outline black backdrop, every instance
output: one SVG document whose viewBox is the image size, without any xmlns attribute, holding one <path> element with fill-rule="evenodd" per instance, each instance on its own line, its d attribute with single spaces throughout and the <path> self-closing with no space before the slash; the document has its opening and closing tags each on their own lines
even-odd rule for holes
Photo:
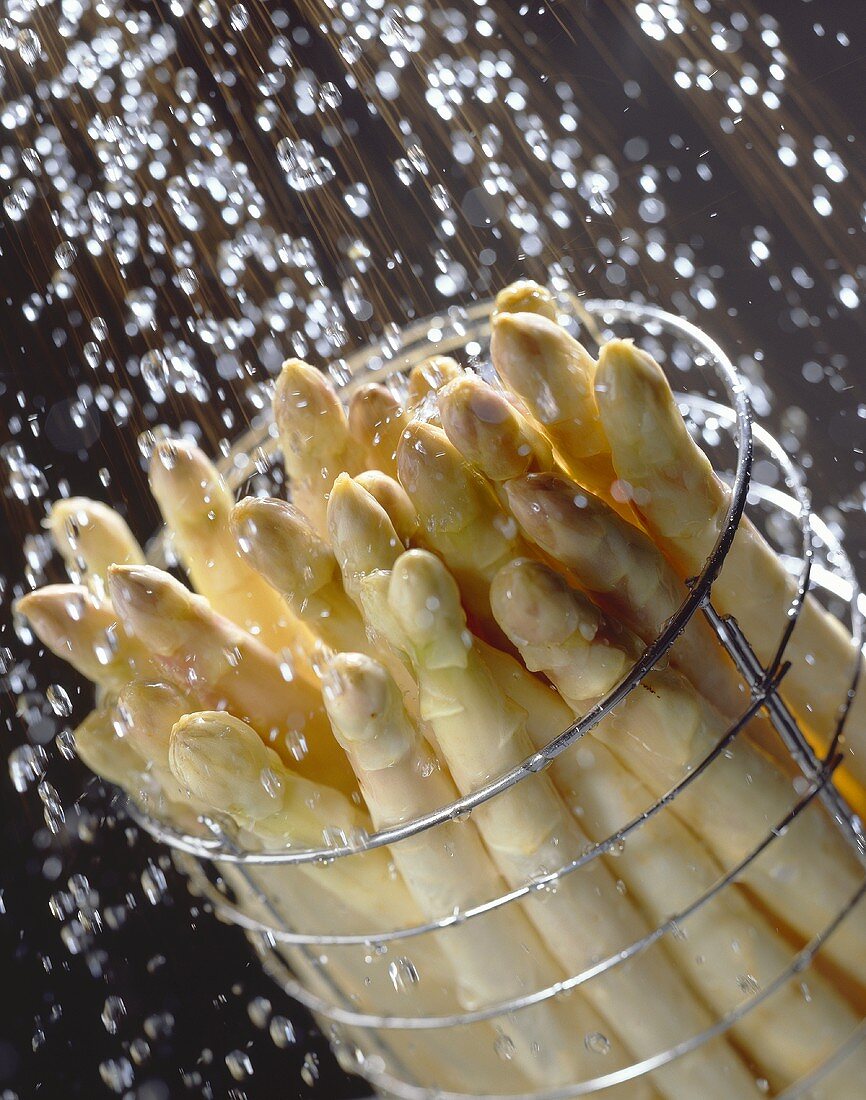
<svg viewBox="0 0 866 1100">
<path fill-rule="evenodd" d="M 132 1095 L 147 1100 L 189 1095 L 246 1098 L 366 1096 L 366 1088 L 339 1073 L 312 1021 L 262 976 L 241 934 L 201 914 L 153 842 L 117 820 L 82 767 L 69 764 L 69 791 L 89 784 L 82 804 L 92 819 L 92 842 L 72 842 L 63 854 L 62 881 L 51 879 L 58 866 L 43 847 L 43 806 L 35 792 L 17 794 L 3 768 L 0 784 L 0 1097 L 98 1097 L 105 1089 L 99 1063 L 124 1056 L 132 1039 L 147 1037 L 150 1054 L 136 1072 Z M 816 460 L 812 479 L 819 505 L 827 509 L 865 480 L 858 457 L 866 440 L 863 311 L 830 310 L 806 330 L 788 324 L 764 276 L 744 262 L 740 226 L 760 222 L 773 226 L 776 259 L 791 268 L 807 259 L 774 194 L 751 191 L 724 162 L 721 132 L 702 129 L 682 98 L 598 0 L 575 0 L 575 9 L 592 20 L 599 41 L 620 52 L 644 93 L 637 104 L 625 100 L 597 47 L 581 34 L 571 40 L 548 14 L 526 16 L 553 68 L 564 65 L 583 89 L 597 90 L 596 108 L 617 148 L 632 135 L 645 136 L 653 148 L 675 130 L 686 137 L 684 159 L 693 163 L 697 147 L 720 165 L 710 190 L 684 178 L 668 203 L 669 218 L 682 240 L 700 232 L 706 252 L 727 268 L 726 303 L 739 311 L 755 344 L 772 349 L 765 368 L 771 388 L 807 411 L 807 443 Z M 103 413 L 85 464 L 69 443 L 68 405 L 78 380 L 77 368 L 46 350 L 43 330 L 24 321 L 19 306 L 30 290 L 20 256 L 21 238 L 0 223 L 0 397 L 5 407 L 4 424 L 20 411 L 18 393 L 25 391 L 28 410 L 45 419 L 46 430 L 28 451 L 33 461 L 67 475 L 76 493 L 101 495 L 98 469 L 109 465 L 116 475 L 127 439 Z M 819 3 L 761 0 L 760 8 L 779 18 L 795 69 L 791 78 L 828 96 L 852 123 L 846 155 L 863 165 L 862 139 L 857 132 L 863 117 L 864 22 L 858 1 Z M 102 923 L 89 950 L 75 954 L 60 938 L 61 925 L 50 910 L 50 897 L 77 873 L 96 887 Z M 23 569 L 19 535 L 29 520 L 7 489 L 7 521 L 1 532 L 8 595 Z M 290 1019 L 297 1039 L 281 1050 L 250 1017 L 247 1006 L 256 996 L 269 999 L 272 1013 Z M 833 355 L 844 357 L 844 385 L 833 388 L 808 384 L 799 368 L 810 359 Z M 28 708 L 9 693 L 0 738 L 0 761 L 23 739 Z M 136 467 L 131 522 L 140 535 L 152 530 L 157 517 L 140 492 L 140 472 Z M 248 1054 L 255 1073 L 240 1083 L 230 1076 L 224 1056 L 234 1049 Z M 857 564 L 863 566 L 862 512 L 848 517 Z M 108 1029 L 101 1018 L 107 996 L 122 997 L 124 1011 Z M 814 33 L 819 14 L 831 30 L 845 29 L 853 41 L 843 50 L 832 33 Z M 318 1056 L 318 1079 L 307 1085 L 299 1072 L 308 1053 Z M 150 902 L 142 885 L 142 871 L 168 887 Z M 135 903 L 118 927 L 113 927 L 128 895 Z M 39 682 L 70 681 L 59 667 Z M 86 905 L 87 885 L 80 879 L 76 885 Z"/>
</svg>

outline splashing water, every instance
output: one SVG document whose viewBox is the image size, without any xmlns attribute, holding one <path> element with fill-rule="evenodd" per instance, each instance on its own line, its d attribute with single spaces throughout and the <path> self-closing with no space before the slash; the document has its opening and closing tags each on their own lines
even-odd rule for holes
<svg viewBox="0 0 866 1100">
<path fill-rule="evenodd" d="M 860 139 L 818 88 L 797 79 L 784 28 L 773 17 L 710 3 L 611 5 L 567 14 L 542 6 L 332 3 L 306 0 L 295 8 L 185 0 L 150 7 L 111 0 L 32 4 L 16 0 L 0 22 L 0 244 L 12 314 L 8 346 L 15 362 L 2 376 L 8 437 L 0 446 L 3 491 L 23 549 L 3 587 L 4 604 L 60 574 L 41 526 L 47 500 L 88 491 L 119 503 L 143 538 L 156 526 L 143 501 L 142 463 L 167 423 L 219 451 L 268 405 L 270 381 L 287 355 L 309 358 L 341 377 L 349 351 L 370 340 L 393 359 L 401 324 L 434 311 L 459 324 L 466 306 L 519 274 L 601 296 L 645 297 L 707 326 L 740 357 L 754 404 L 806 466 L 827 439 L 852 461 L 813 471 L 831 522 L 863 538 L 866 477 L 861 453 L 866 395 L 850 396 L 856 312 L 863 298 L 864 171 L 852 153 Z M 305 1095 L 331 1095 L 324 1041 L 266 981 L 250 989 L 246 959 L 207 980 L 188 974 L 179 958 L 214 921 L 194 900 L 187 905 L 178 870 L 121 816 L 73 757 L 73 730 L 93 703 L 88 687 L 40 654 L 28 628 L 9 614 L 0 649 L 0 673 L 14 705 L 8 765 L 34 887 L 27 977 L 58 982 L 66 966 L 94 988 L 80 1014 L 83 1035 L 103 1021 L 90 1083 L 121 1096 L 139 1084 L 160 1099 L 179 1078 L 192 1095 L 248 1088 L 295 1049 L 294 1074 Z M 78 1035 L 72 996 L 30 1009 L 33 1049 L 50 1053 Z M 214 1031 L 234 1021 L 221 1050 L 198 1049 L 178 1068 L 171 1045 L 177 1018 L 189 1022 L 198 1007 Z M 851 60 L 847 30 L 824 15 L 803 40 L 826 52 L 828 72 Z M 123 995 L 121 958 L 136 946 L 143 939 L 148 1004 Z M 420 974 L 408 957 L 385 963 L 393 988 L 409 999 Z M 629 69 L 603 42 L 639 45 L 639 73 Z M 185 975 L 193 1009 L 178 1002 L 164 973 Z M 773 186 L 790 206 L 783 220 L 763 199 Z M 214 929 L 209 942 L 237 955 L 237 937 Z M 586 1050 L 605 1056 L 610 1040 L 592 1032 Z M 300 733 L 288 745 L 297 760 L 308 752 Z M 508 1062 L 514 1042 L 503 1034 L 496 1050 Z M 0 922 L 15 915 L 4 890 Z M 353 1095 L 342 1077 L 332 1095 Z M 89 851 L 105 854 L 90 874 Z"/>
</svg>

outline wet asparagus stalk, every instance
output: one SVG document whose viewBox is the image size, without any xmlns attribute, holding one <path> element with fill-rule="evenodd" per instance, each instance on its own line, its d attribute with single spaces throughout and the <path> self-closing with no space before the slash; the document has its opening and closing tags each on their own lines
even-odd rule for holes
<svg viewBox="0 0 866 1100">
<path fill-rule="evenodd" d="M 411 645 L 411 654 L 421 692 L 421 715 L 429 722 L 459 790 L 466 794 L 530 756 L 532 749 L 523 713 L 502 695 L 468 636 L 457 585 L 439 560 L 428 552 L 415 550 L 405 553 L 393 567 L 388 599 Z M 708 1013 L 674 970 L 662 944 L 633 958 L 626 971 L 617 967 L 581 986 L 583 993 L 637 1058 L 657 1053 L 710 1023 Z M 539 773 L 476 809 L 474 817 L 499 870 L 512 885 L 521 885 L 580 856 L 589 840 L 565 808 L 547 776 Z M 600 860 L 557 882 L 555 891 L 527 907 L 527 912 L 563 966 L 576 973 L 604 954 L 618 951 L 646 935 L 647 927 L 631 900 L 618 894 L 614 877 Z M 758 1095 L 752 1077 L 723 1040 L 714 1042 L 697 1056 L 670 1064 L 657 1074 L 659 1088 L 668 1097 Z"/>
<path fill-rule="evenodd" d="M 76 583 L 96 585 L 97 594 L 104 594 L 104 585 L 109 566 L 113 564 L 142 564 L 145 560 L 144 553 L 125 521 L 115 510 L 98 501 L 80 497 L 56 501 L 50 509 L 47 526 L 55 546 L 63 558 L 71 580 Z"/>
<path fill-rule="evenodd" d="M 762 988 L 788 967 L 795 950 L 776 932 L 764 915 L 730 884 L 711 901 L 692 913 L 669 945 L 684 973 L 720 1018 L 742 1001 L 755 984 Z M 813 969 L 808 974 L 809 999 L 804 998 L 796 976 L 765 1002 L 754 1008 L 732 1032 L 736 1040 L 766 1072 L 775 1087 L 784 1087 L 818 1066 L 855 1027 L 857 1017 L 841 995 Z M 617 869 L 654 923 L 661 924 L 714 888 L 724 874 L 722 866 L 677 816 L 677 803 L 628 837 L 617 859 Z M 570 789 L 591 834 L 598 840 L 609 837 L 646 811 L 654 800 L 650 789 L 626 765 L 640 760 L 615 756 L 600 737 L 591 735 L 555 760 L 554 769 Z M 495 613 L 521 641 L 529 659 L 533 645 L 549 636 L 546 619 L 539 615 L 539 597 L 568 604 L 569 593 L 566 581 L 539 563 L 523 559 L 504 568 L 493 583 L 492 600 Z M 866 1052 L 845 1070 L 849 1086 L 863 1074 Z M 609 652 L 597 653 L 601 669 Z"/>
<path fill-rule="evenodd" d="M 163 440 L 154 449 L 149 472 L 150 486 L 173 540 L 173 545 L 195 589 L 208 599 L 214 610 L 256 636 L 275 652 L 289 647 L 299 660 L 312 646 L 305 630 L 274 591 L 242 558 L 230 526 L 234 498 L 218 471 L 199 447 L 185 441 Z"/>
<path fill-rule="evenodd" d="M 295 763 L 305 774 L 348 790 L 354 789 L 354 779 L 342 753 L 333 738 L 323 710 L 320 691 L 300 677 L 291 678 L 291 671 L 258 640 L 213 611 L 203 597 L 194 595 L 168 574 L 151 566 L 113 567 L 108 578 L 112 601 L 126 627 L 152 655 L 162 671 L 178 689 L 193 693 L 200 707 L 227 708 L 248 720 L 266 743 L 274 748 L 282 760 Z"/>
<path fill-rule="evenodd" d="M 630 486 L 633 504 L 654 539 L 684 577 L 698 575 L 713 548 L 730 501 L 730 489 L 716 476 L 708 459 L 688 433 L 663 371 L 651 357 L 625 341 L 611 341 L 601 352 L 597 382 L 597 401 L 618 477 Z M 866 785 L 866 718 L 866 662 L 841 624 L 809 596 L 784 653 L 792 665 L 782 685 L 782 694 L 812 737 L 819 754 L 827 751 L 855 668 L 860 661 L 861 685 L 848 714 L 845 767 L 862 788 Z M 744 517 L 712 592 L 719 611 L 735 616 L 762 663 L 772 661 L 788 623 L 788 609 L 796 591 L 796 583 L 750 521 Z"/>
<path fill-rule="evenodd" d="M 396 477 L 396 449 L 407 418 L 405 408 L 386 386 L 374 381 L 361 386 L 352 394 L 348 412 L 348 428 L 353 441 L 360 450 L 366 467 L 380 470 L 392 477 Z"/>
<path fill-rule="evenodd" d="M 333 659 L 323 694 L 334 732 L 348 754 L 376 828 L 402 823 L 455 799 L 456 792 L 431 750 L 420 740 L 404 708 L 399 689 L 382 666 L 360 654 L 340 654 Z M 463 1008 L 471 1009 L 493 1004 L 551 986 L 558 980 L 557 967 L 520 909 L 510 906 L 449 929 L 442 935 Z M 450 822 L 401 841 L 392 847 L 393 858 L 418 907 L 427 920 L 439 920 L 480 901 L 496 898 L 507 890 L 490 859 L 473 824 Z M 543 1004 L 518 1013 L 513 1060 L 537 1086 L 565 1083 L 589 1074 L 576 1052 L 572 1028 L 588 1035 L 598 1028 L 596 1017 L 583 1006 Z"/>
<path fill-rule="evenodd" d="M 294 612 L 325 645 L 336 650 L 367 650 L 367 641 L 362 619 L 344 591 L 335 557 L 329 544 L 316 533 L 301 513 L 289 503 L 272 498 L 250 498 L 240 501 L 233 509 L 230 522 L 241 554 L 286 601 Z"/>
<path fill-rule="evenodd" d="M 489 609 L 489 583 L 498 568 L 510 558 L 527 552 L 528 547 L 512 518 L 505 513 L 490 486 L 462 457 L 440 428 L 421 422 L 413 422 L 406 428 L 398 448 L 398 469 L 400 480 L 422 519 L 417 538 L 428 548 L 440 554 L 457 579 L 471 616 L 483 634 L 496 644 L 504 642 Z"/>
<path fill-rule="evenodd" d="M 15 611 L 25 617 L 41 642 L 49 649 L 94 683 L 105 689 L 118 691 L 132 678 L 158 679 L 160 671 L 149 652 L 127 629 L 110 603 L 100 599 L 82 585 L 58 584 L 43 587 L 27 594 L 16 602 Z"/>
<path fill-rule="evenodd" d="M 646 641 L 651 641 L 685 598 L 685 586 L 649 537 L 623 520 L 600 499 L 581 489 L 573 482 L 554 474 L 538 473 L 506 483 L 505 490 L 511 510 L 526 536 L 554 560 L 569 570 L 580 585 Z M 670 657 L 701 690 L 728 714 L 736 714 L 743 709 L 748 697 L 726 653 L 703 618 L 697 615 L 688 623 Z"/>
<path fill-rule="evenodd" d="M 284 463 L 291 480 L 291 500 L 307 517 L 314 529 L 323 537 L 327 535 L 326 507 L 329 494 L 336 477 L 343 472 L 356 473 L 358 468 L 345 411 L 335 390 L 321 372 L 297 359 L 291 359 L 284 364 L 276 386 L 273 404 L 274 414 L 279 433 Z"/>
<path fill-rule="evenodd" d="M 497 593 L 496 610 L 501 625 L 518 647 L 527 666 L 548 676 L 576 712 L 584 713 L 625 674 L 643 646 L 622 626 L 609 620 L 584 595 L 560 583 L 538 563 L 521 563 L 519 588 L 514 582 L 514 569 Z M 725 737 L 728 722 L 674 669 L 653 670 L 596 729 L 596 736 L 646 783 L 656 798 L 664 795 Z M 813 803 L 763 854 L 743 871 L 741 879 L 771 912 L 776 913 L 807 940 L 830 924 L 844 903 L 855 894 L 862 879 L 862 868 L 820 805 Z M 705 775 L 677 795 L 674 810 L 725 867 L 733 867 L 787 815 L 796 800 L 795 787 L 759 749 L 740 737 L 716 758 Z M 824 954 L 866 986 L 866 936 L 862 922 L 856 916 L 845 921 L 823 947 Z"/>
<path fill-rule="evenodd" d="M 596 363 L 584 347 L 551 319 L 538 313 L 499 312 L 493 319 L 491 349 L 494 365 L 501 378 L 522 399 L 555 448 L 571 476 L 581 485 L 619 507 L 623 507 L 613 498 L 612 489 L 616 478 L 608 444 L 599 419 L 594 390 Z"/>
</svg>

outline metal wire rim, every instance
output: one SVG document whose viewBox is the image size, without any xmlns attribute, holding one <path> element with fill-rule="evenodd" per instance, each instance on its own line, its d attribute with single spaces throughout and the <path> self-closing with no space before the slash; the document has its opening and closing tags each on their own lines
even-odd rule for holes
<svg viewBox="0 0 866 1100">
<path fill-rule="evenodd" d="M 639 684 L 648 671 L 662 658 L 697 611 L 708 602 L 711 588 L 735 535 L 746 502 L 753 451 L 752 421 L 744 385 L 724 350 L 696 326 L 654 306 L 616 300 L 578 300 L 582 309 L 607 325 L 623 320 L 639 323 L 655 322 L 695 343 L 710 360 L 733 406 L 737 460 L 729 507 L 715 546 L 699 576 L 694 581 L 680 606 L 624 676 L 587 714 L 573 723 L 544 748 L 474 792 L 407 822 L 371 833 L 363 842 L 285 851 L 256 851 L 239 854 L 216 841 L 210 842 L 186 835 L 134 808 L 133 817 L 157 840 L 199 858 L 229 863 L 281 865 L 326 862 L 395 843 L 441 823 L 464 816 L 528 776 L 545 769 L 556 757 L 590 731 Z M 444 344 L 444 350 L 465 341 L 471 320 L 489 317 L 490 301 L 476 304 L 467 314 L 467 323 Z M 260 428 L 242 438 L 234 453 L 243 447 L 248 454 L 266 439 L 267 429 Z M 427 334 L 440 319 L 433 318 L 417 323 L 404 334 L 404 349 L 420 332 Z M 398 370 L 397 364 L 376 368 L 369 377 Z M 484 323 L 473 328 L 473 335 L 484 336 Z M 367 352 L 360 352 L 353 361 L 370 360 Z"/>
</svg>

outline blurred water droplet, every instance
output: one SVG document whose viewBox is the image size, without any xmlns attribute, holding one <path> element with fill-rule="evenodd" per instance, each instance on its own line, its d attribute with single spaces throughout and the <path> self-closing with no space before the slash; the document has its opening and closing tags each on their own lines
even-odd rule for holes
<svg viewBox="0 0 866 1100">
<path fill-rule="evenodd" d="M 296 1042 L 296 1037 L 292 1022 L 284 1016 L 280 1015 L 276 1015 L 271 1020 L 269 1027 L 269 1034 L 276 1047 L 283 1048 L 288 1047 Z"/>
<path fill-rule="evenodd" d="M 99 1064 L 99 1074 L 106 1087 L 119 1094 L 132 1087 L 134 1080 L 134 1070 L 130 1061 L 124 1057 L 117 1059 L 107 1059 Z"/>
<path fill-rule="evenodd" d="M 15 790 L 23 794 L 32 784 L 40 781 L 44 775 L 47 768 L 48 759 L 46 751 L 41 745 L 32 745 L 27 744 L 15 747 L 10 753 L 8 759 L 8 765 L 10 777 Z"/>
<path fill-rule="evenodd" d="M 74 244 L 68 240 L 58 245 L 54 253 L 56 261 L 59 267 L 65 270 L 71 267 L 75 260 L 77 255 L 77 251 Z"/>
<path fill-rule="evenodd" d="M 312 1087 L 319 1078 L 319 1056 L 313 1052 L 307 1052 L 304 1057 L 300 1074 L 301 1078 L 308 1087 Z"/>
<path fill-rule="evenodd" d="M 240 1050 L 231 1050 L 225 1057 L 225 1063 L 231 1075 L 235 1080 L 241 1081 L 253 1075 L 253 1068 L 252 1063 L 248 1055 L 244 1052 Z"/>
<path fill-rule="evenodd" d="M 610 1052 L 611 1046 L 610 1040 L 601 1032 L 592 1032 L 585 1035 L 584 1044 L 587 1050 L 593 1053 L 601 1055 L 606 1055 Z"/>
<path fill-rule="evenodd" d="M 124 1002 L 122 998 L 115 995 L 108 996 L 104 1003 L 101 1015 L 101 1020 L 107 1032 L 111 1035 L 115 1035 L 119 1029 L 121 1021 L 127 1014 L 127 1010 Z"/>
<path fill-rule="evenodd" d="M 389 964 L 388 973 L 395 990 L 404 993 L 409 991 L 413 985 L 417 984 L 420 979 L 419 972 L 411 960 L 405 957 L 401 957 Z"/>
</svg>

